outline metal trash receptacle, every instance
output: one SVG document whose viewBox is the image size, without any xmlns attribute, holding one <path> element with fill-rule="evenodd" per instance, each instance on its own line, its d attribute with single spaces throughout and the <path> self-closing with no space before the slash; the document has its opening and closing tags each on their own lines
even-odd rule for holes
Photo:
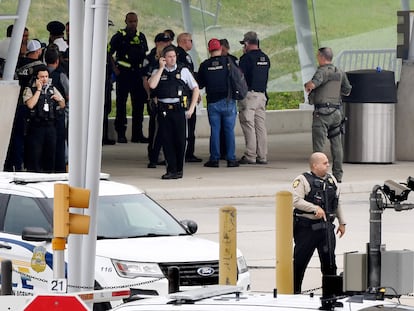
<svg viewBox="0 0 414 311">
<path fill-rule="evenodd" d="M 344 111 L 347 121 L 345 125 L 344 146 L 344 162 L 351 163 L 382 163 L 387 164 L 395 162 L 395 105 L 397 101 L 397 93 L 393 71 L 379 70 L 359 70 L 347 72 L 348 78 L 352 86 L 352 91 L 350 96 L 344 97 Z"/>
</svg>

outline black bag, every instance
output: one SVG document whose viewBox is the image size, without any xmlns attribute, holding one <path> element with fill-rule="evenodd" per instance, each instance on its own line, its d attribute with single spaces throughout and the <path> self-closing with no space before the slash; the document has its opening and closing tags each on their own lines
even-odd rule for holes
<svg viewBox="0 0 414 311">
<path fill-rule="evenodd" d="M 248 90 L 248 87 L 243 73 L 237 64 L 229 57 L 228 58 L 229 81 L 229 96 L 227 97 L 231 98 L 235 100 L 241 100 L 245 98 L 247 94 Z"/>
</svg>

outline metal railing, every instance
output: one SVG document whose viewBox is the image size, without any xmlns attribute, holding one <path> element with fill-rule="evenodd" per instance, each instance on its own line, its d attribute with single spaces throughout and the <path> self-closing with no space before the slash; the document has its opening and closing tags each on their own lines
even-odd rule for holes
<svg viewBox="0 0 414 311">
<path fill-rule="evenodd" d="M 346 50 L 342 51 L 335 57 L 334 61 L 335 65 L 345 71 L 345 72 L 350 71 L 364 69 L 375 69 L 379 67 L 384 70 L 394 71 L 395 75 L 395 80 L 399 81 L 400 74 L 401 68 L 401 59 L 396 58 L 396 49 L 375 49 L 371 50 Z"/>
</svg>

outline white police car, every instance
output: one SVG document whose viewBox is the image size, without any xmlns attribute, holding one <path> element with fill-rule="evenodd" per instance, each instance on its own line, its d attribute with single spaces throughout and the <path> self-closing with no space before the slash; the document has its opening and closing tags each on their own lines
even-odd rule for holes
<svg viewBox="0 0 414 311">
<path fill-rule="evenodd" d="M 188 221 L 181 223 L 142 191 L 132 186 L 100 179 L 97 218 L 97 234 L 95 276 L 96 288 L 131 288 L 131 295 L 166 295 L 168 291 L 167 269 L 172 266 L 179 266 L 180 288 L 191 288 L 218 283 L 219 247 L 217 243 L 192 236 L 197 229 L 195 223 Z M 67 181 L 68 174 L 7 173 L 3 171 L 0 175 L 0 259 L 11 259 L 13 264 L 13 290 L 16 295 L 30 295 L 47 291 L 48 283 L 53 277 L 52 265 L 53 259 L 51 245 L 52 232 L 54 183 Z M 247 290 L 250 286 L 250 277 L 244 257 L 238 249 L 237 253 L 238 273 L 238 285 Z M 39 242 L 32 242 L 34 237 Z"/>
<path fill-rule="evenodd" d="M 399 301 L 393 301 L 388 299 L 374 300 L 362 295 L 357 295 L 348 297 L 344 296 L 336 298 L 326 299 L 321 299 L 321 296 L 313 295 L 278 295 L 267 292 L 243 292 L 241 289 L 234 286 L 221 286 L 217 285 L 211 287 L 179 292 L 163 297 L 149 298 L 126 303 L 116 307 L 112 311 L 167 311 L 171 310 L 178 311 L 299 311 L 304 311 L 335 310 L 340 311 L 344 310 L 361 311 L 414 311 L 414 307 L 400 304 Z"/>
</svg>

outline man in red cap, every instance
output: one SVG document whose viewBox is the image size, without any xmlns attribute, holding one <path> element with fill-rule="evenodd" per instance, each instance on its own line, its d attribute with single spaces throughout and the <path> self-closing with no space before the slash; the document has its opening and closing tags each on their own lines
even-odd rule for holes
<svg viewBox="0 0 414 311">
<path fill-rule="evenodd" d="M 236 159 L 235 152 L 235 137 L 234 130 L 237 113 L 237 109 L 235 100 L 229 97 L 229 82 L 228 57 L 221 55 L 222 49 L 219 39 L 213 38 L 208 42 L 208 47 L 211 57 L 200 64 L 198 75 L 198 80 L 200 88 L 206 87 L 207 101 L 207 107 L 208 117 L 211 129 L 210 140 L 210 156 L 209 161 L 204 164 L 205 167 L 219 167 L 220 151 L 220 130 L 223 128 L 226 145 L 226 153 L 227 167 L 238 167 L 239 165 Z"/>
</svg>

